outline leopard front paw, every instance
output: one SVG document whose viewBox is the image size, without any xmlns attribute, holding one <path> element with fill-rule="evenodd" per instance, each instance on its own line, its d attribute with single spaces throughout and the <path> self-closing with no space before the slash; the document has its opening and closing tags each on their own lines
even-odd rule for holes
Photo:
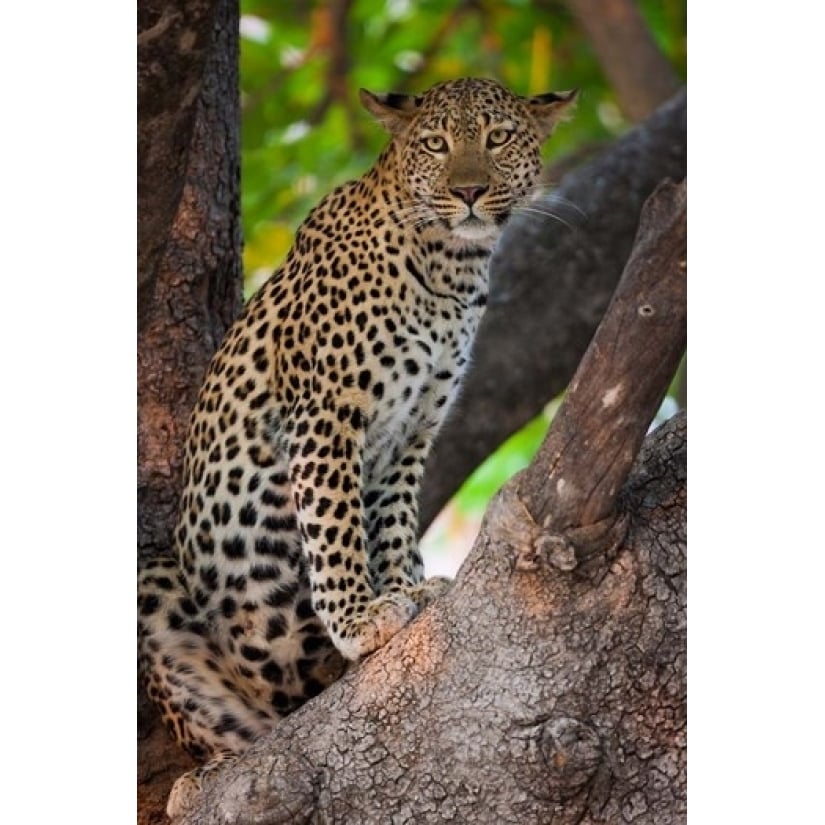
<svg viewBox="0 0 825 825">
<path fill-rule="evenodd" d="M 403 592 L 393 591 L 381 595 L 365 606 L 362 612 L 347 622 L 337 635 L 334 643 L 345 658 L 352 660 L 357 660 L 371 653 L 384 645 L 418 613 L 418 607 L 415 601 Z"/>
</svg>

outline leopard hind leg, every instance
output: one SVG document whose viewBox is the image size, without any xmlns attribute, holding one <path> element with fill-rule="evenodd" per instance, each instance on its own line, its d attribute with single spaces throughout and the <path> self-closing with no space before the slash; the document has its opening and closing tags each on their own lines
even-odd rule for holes
<svg viewBox="0 0 825 825">
<path fill-rule="evenodd" d="M 217 767 L 246 750 L 253 741 L 270 730 L 280 717 L 273 708 L 256 706 L 245 696 L 218 643 L 209 636 L 209 628 L 189 594 L 176 562 L 166 557 L 143 562 L 138 573 L 138 650 L 139 672 L 151 700 L 158 708 L 165 725 L 178 744 L 204 765 L 181 776 L 176 782 L 170 794 L 167 811 L 172 819 L 179 818 L 191 806 Z"/>
</svg>

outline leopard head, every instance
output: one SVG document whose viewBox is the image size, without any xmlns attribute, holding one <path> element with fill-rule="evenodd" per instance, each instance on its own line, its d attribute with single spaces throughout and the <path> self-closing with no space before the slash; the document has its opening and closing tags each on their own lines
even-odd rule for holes
<svg viewBox="0 0 825 825">
<path fill-rule="evenodd" d="M 361 102 L 389 132 L 396 147 L 396 172 L 409 201 L 405 219 L 420 226 L 435 225 L 462 240 L 493 243 L 515 207 L 531 194 L 541 171 L 540 148 L 559 122 L 570 112 L 577 96 L 576 90 L 528 97 L 517 96 L 498 83 L 487 79 L 466 78 L 437 84 L 422 95 L 376 94 L 361 89 Z"/>
</svg>

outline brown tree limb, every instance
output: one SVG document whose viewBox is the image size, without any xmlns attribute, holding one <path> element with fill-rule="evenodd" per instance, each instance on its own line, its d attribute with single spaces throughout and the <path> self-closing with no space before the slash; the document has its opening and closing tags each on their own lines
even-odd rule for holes
<svg viewBox="0 0 825 825">
<path fill-rule="evenodd" d="M 642 121 L 677 92 L 681 84 L 671 64 L 659 49 L 634 0 L 567 0 L 567 4 L 589 39 L 608 80 L 615 89 L 620 106 L 629 118 L 636 122 Z"/>
<path fill-rule="evenodd" d="M 341 105 L 345 112 L 350 133 L 350 142 L 354 142 L 357 130 L 356 113 L 353 107 L 348 80 L 351 64 L 347 39 L 347 17 L 350 10 L 351 0 L 331 0 L 326 7 L 318 9 L 314 16 L 315 26 L 312 49 L 323 53 L 327 63 L 325 71 L 325 88 L 323 96 L 306 117 L 307 122 L 313 126 L 322 122 L 333 102 Z"/>
<path fill-rule="evenodd" d="M 181 3 L 170 0 L 147 0 L 139 4 L 138 71 L 138 387 L 138 555 L 172 552 L 172 529 L 177 513 L 184 439 L 192 406 L 208 363 L 227 326 L 241 310 L 239 189 L 238 32 L 237 4 L 233 0 Z M 193 766 L 191 760 L 172 743 L 140 688 L 138 694 L 138 825 L 158 825 L 164 821 L 165 799 L 174 777 Z"/>
<path fill-rule="evenodd" d="M 542 547 L 542 534 L 519 495 L 534 503 L 540 482 L 553 482 L 555 453 L 542 449 L 525 475 L 507 485 L 488 512 L 478 540 L 450 590 L 388 644 L 278 726 L 229 767 L 213 775 L 197 808 L 184 820 L 187 825 L 310 823 L 442 823 L 447 821 L 502 825 L 685 821 L 685 572 L 686 422 L 681 414 L 647 440 L 623 492 L 624 512 L 632 514 L 631 526 L 598 580 L 572 574 Z M 660 224 L 657 230 L 645 223 L 628 269 L 630 286 L 672 279 L 678 241 L 679 187 L 661 189 L 646 215 Z M 574 382 L 576 395 L 604 397 L 602 364 L 597 354 L 586 359 Z M 602 328 L 609 331 L 626 317 L 627 304 L 668 311 L 652 293 L 629 296 L 620 291 Z M 631 394 L 619 393 L 615 402 L 632 422 L 631 432 L 645 432 L 649 403 L 635 404 Z M 594 452 L 571 443 L 574 453 L 557 461 L 581 478 Z M 565 498 L 546 498 L 563 513 L 589 513 L 589 488 L 581 485 L 577 511 Z M 648 383 L 644 359 L 624 358 L 631 387 Z M 617 352 L 648 344 L 634 331 L 617 341 Z M 622 417 L 613 416 L 605 424 L 625 433 Z M 680 341 L 683 333 L 677 324 L 667 340 Z M 554 526 L 562 520 L 543 513 Z M 592 421 L 578 422 L 588 432 Z"/>
<path fill-rule="evenodd" d="M 462 21 L 466 15 L 472 11 L 474 5 L 472 0 L 462 0 L 442 15 L 428 43 L 419 50 L 421 57 L 419 67 L 404 75 L 393 90 L 409 94 L 421 92 L 421 76 L 429 67 L 455 29 Z"/>
<path fill-rule="evenodd" d="M 420 505 L 422 532 L 467 477 L 503 441 L 537 415 L 568 384 L 610 300 L 632 248 L 642 204 L 662 179 L 682 180 L 686 174 L 686 96 L 681 92 L 641 125 L 606 149 L 595 159 L 567 174 L 546 201 L 547 207 L 559 212 L 569 225 L 529 213 L 517 216 L 507 228 L 492 263 L 492 284 L 490 302 L 473 351 L 473 363 L 458 402 L 438 440 L 427 467 Z M 576 223 L 577 211 L 563 204 L 570 201 L 587 216 Z"/>
<path fill-rule="evenodd" d="M 543 539 L 561 564 L 575 566 L 586 555 L 616 543 L 624 536 L 616 534 L 616 498 L 685 350 L 687 306 L 686 285 L 686 183 L 663 182 L 645 203 L 633 251 L 611 302 L 571 384 L 534 464 L 520 477 L 520 495 L 534 522 L 545 530 Z"/>
</svg>

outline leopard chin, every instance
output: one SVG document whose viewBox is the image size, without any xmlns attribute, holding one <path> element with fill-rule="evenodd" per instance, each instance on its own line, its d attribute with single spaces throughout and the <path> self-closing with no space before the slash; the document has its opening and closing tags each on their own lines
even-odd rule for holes
<svg viewBox="0 0 825 825">
<path fill-rule="evenodd" d="M 494 223 L 490 223 L 475 216 L 471 215 L 452 228 L 452 234 L 457 237 L 463 240 L 479 241 L 484 240 L 497 240 L 502 228 Z"/>
</svg>

